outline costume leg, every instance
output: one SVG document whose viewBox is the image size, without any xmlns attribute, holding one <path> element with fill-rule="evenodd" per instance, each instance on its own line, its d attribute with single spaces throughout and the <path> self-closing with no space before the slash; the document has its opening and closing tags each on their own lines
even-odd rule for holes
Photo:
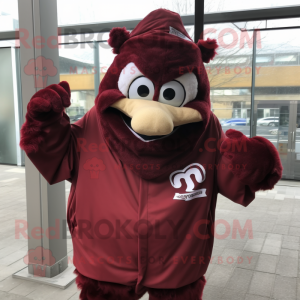
<svg viewBox="0 0 300 300">
<path fill-rule="evenodd" d="M 136 300 L 140 299 L 143 295 L 137 295 L 135 292 L 135 286 L 127 286 L 119 284 L 99 281 L 89 278 L 83 275 L 76 269 L 75 274 L 77 274 L 76 283 L 79 289 L 81 289 L 80 298 L 82 300 Z"/>
<path fill-rule="evenodd" d="M 204 276 L 202 276 L 199 280 L 193 283 L 183 287 L 176 289 L 148 289 L 149 295 L 150 295 L 149 300 L 202 300 L 202 297 L 204 288 L 206 281 Z"/>
</svg>

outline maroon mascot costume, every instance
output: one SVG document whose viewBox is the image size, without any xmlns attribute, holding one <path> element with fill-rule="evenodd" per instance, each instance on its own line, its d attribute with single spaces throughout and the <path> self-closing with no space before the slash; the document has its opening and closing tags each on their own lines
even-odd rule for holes
<svg viewBox="0 0 300 300">
<path fill-rule="evenodd" d="M 238 131 L 229 130 L 224 134 L 217 118 L 211 111 L 209 82 L 203 63 L 207 63 L 215 56 L 217 45 L 215 40 L 193 42 L 186 31 L 178 14 L 163 9 L 151 12 L 130 34 L 125 28 L 115 28 L 111 31 L 109 43 L 117 55 L 101 83 L 95 105 L 81 120 L 71 125 L 64 109 L 70 105 L 70 89 L 67 82 L 52 85 L 36 93 L 29 103 L 25 123 L 22 128 L 21 146 L 50 185 L 68 179 L 72 184 L 68 204 L 68 224 L 72 236 L 78 287 L 82 290 L 80 298 L 84 300 L 120 299 L 125 300 L 139 299 L 148 291 L 151 300 L 197 300 L 202 298 L 205 281 L 204 275 L 209 264 L 213 245 L 213 233 L 211 229 L 215 219 L 215 209 L 218 192 L 242 206 L 250 205 L 258 190 L 272 189 L 281 176 L 282 168 L 277 151 L 269 141 L 261 137 L 248 138 Z"/>
</svg>

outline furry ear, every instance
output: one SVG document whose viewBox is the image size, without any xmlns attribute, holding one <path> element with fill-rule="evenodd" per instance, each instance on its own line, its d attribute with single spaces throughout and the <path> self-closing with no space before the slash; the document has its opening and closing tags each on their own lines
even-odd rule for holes
<svg viewBox="0 0 300 300">
<path fill-rule="evenodd" d="M 121 28 L 119 27 L 115 27 L 117 28 L 114 28 L 110 31 L 108 43 L 113 49 L 113 53 L 115 54 L 119 54 L 120 53 L 119 51 L 124 42 L 129 39 L 130 35 L 130 32 L 126 30 L 126 28 L 125 27 Z"/>
<path fill-rule="evenodd" d="M 199 47 L 202 54 L 202 58 L 203 62 L 208 63 L 214 58 L 217 53 L 216 50 L 219 47 L 216 40 L 208 38 L 206 41 L 199 39 L 199 41 L 197 43 L 198 47 Z"/>
</svg>

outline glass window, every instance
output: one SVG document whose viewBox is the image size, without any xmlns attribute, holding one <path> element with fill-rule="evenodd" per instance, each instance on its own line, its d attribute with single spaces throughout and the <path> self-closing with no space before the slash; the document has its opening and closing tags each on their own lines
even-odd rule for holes
<svg viewBox="0 0 300 300">
<path fill-rule="evenodd" d="M 296 62 L 297 60 L 297 55 L 281 55 L 277 57 L 275 57 L 275 62 Z"/>
<path fill-rule="evenodd" d="M 215 90 L 211 89 L 212 96 L 213 95 L 224 95 L 224 90 Z"/>
<path fill-rule="evenodd" d="M 16 129 L 15 118 L 14 95 L 13 74 L 12 63 L 12 59 L 11 48 L 0 48 L 0 91 L 1 89 L 0 100 L 1 105 L 0 114 L 0 163 L 9 164 L 17 164 L 17 150 Z"/>
<path fill-rule="evenodd" d="M 240 29 L 245 29 L 249 30 L 256 29 L 262 29 L 267 27 L 267 21 L 265 20 L 261 20 L 259 21 L 255 21 L 239 22 L 233 23 Z"/>
<path fill-rule="evenodd" d="M 272 20 L 268 20 L 267 23 L 267 28 L 272 28 L 285 27 L 300 26 L 300 18 L 294 18 L 290 19 L 286 19 Z M 299 3 L 298 4 L 299 6 Z"/>
<path fill-rule="evenodd" d="M 19 40 L 7 40 L 5 41 L 0 41 L 0 48 L 9 47 L 14 47 L 19 48 Z"/>
<path fill-rule="evenodd" d="M 273 56 L 266 56 L 257 54 L 256 61 L 257 64 L 265 63 L 269 63 L 268 64 L 272 62 L 273 60 Z"/>
<path fill-rule="evenodd" d="M 238 28 L 243 29 L 251 30 L 256 29 L 267 29 L 287 27 L 293 27 L 300 26 L 300 18 L 289 18 L 285 19 L 265 20 L 256 21 L 238 22 L 234 23 Z"/>
<path fill-rule="evenodd" d="M 259 9 L 276 7 L 293 6 L 298 6 L 299 4 L 299 0 L 284 0 L 286 1 L 278 0 L 263 0 L 265 1 L 257 0 L 247 1 L 227 0 L 205 0 L 205 12 L 208 13 L 218 12 L 233 11 L 241 11 L 253 9 Z"/>
<path fill-rule="evenodd" d="M 218 54 L 214 60 L 206 66 L 211 88 L 211 97 L 212 109 L 214 113 L 219 119 L 224 131 L 234 127 L 234 129 L 242 131 L 245 135 L 250 136 L 250 119 L 251 97 L 250 91 L 251 87 L 253 40 L 253 32 L 242 32 L 231 23 L 224 24 L 205 25 L 205 39 L 210 38 L 217 39 L 219 46 L 217 50 Z"/>
<path fill-rule="evenodd" d="M 18 0 L 8 0 L 10 1 L 4 0 L 0 0 L 0 31 L 10 31 L 15 30 L 19 28 L 18 17 Z"/>
<path fill-rule="evenodd" d="M 124 0 L 112 0 L 108 1 L 90 0 L 83 1 L 81 0 L 58 0 L 58 24 L 61 25 L 85 23 L 93 23 L 137 19 L 141 19 L 143 18 L 152 11 L 159 8 L 166 8 L 177 12 L 182 15 L 194 14 L 194 0 L 179 0 L 175 1 L 167 0 L 152 0 L 148 1 L 134 0 L 122 1 Z"/>
<path fill-rule="evenodd" d="M 113 54 L 112 49 L 108 44 L 107 42 L 103 42 L 99 43 L 100 64 L 100 69 L 101 75 L 100 73 L 101 79 L 102 79 L 110 66 L 111 66 L 116 55 L 117 54 Z"/>
<path fill-rule="evenodd" d="M 273 30 L 260 32 L 259 42 L 261 46 L 257 51 L 259 55 L 257 59 L 262 58 L 267 52 L 267 56 L 274 57 L 274 60 L 262 65 L 257 63 L 257 69 L 255 83 L 255 105 L 256 135 L 264 137 L 271 141 L 278 150 L 283 166 L 283 177 L 289 179 L 300 178 L 300 158 L 300 143 L 300 135 L 297 129 L 297 107 L 300 103 L 300 68 L 299 64 L 300 44 L 298 37 L 300 34 L 300 29 L 286 29 L 282 30 Z"/>
<path fill-rule="evenodd" d="M 113 60 L 116 55 L 112 53 L 112 49 L 107 42 L 92 42 L 90 43 L 79 43 L 65 44 L 61 45 L 59 50 L 60 62 L 60 80 L 69 82 L 71 90 L 71 106 L 66 111 L 70 118 L 71 124 L 82 118 L 86 112 L 94 106 L 95 97 L 97 95 L 100 82 L 104 76 L 113 61 Z M 102 36 L 104 40 L 108 38 L 108 33 L 104 33 Z M 98 56 L 99 65 L 97 66 L 95 59 Z"/>
<path fill-rule="evenodd" d="M 289 55 L 276 55 L 275 58 L 275 65 L 298 65 L 298 54 L 293 54 Z"/>
<path fill-rule="evenodd" d="M 211 65 L 226 64 L 226 59 L 222 58 L 215 57 L 213 61 L 210 62 Z"/>
<path fill-rule="evenodd" d="M 59 50 L 60 60 L 60 81 L 66 81 L 70 84 L 71 92 L 71 106 L 65 110 L 70 118 L 71 123 L 77 121 L 84 116 L 85 113 L 94 106 L 95 92 L 95 74 L 97 71 L 94 61 L 94 50 L 93 43 L 62 45 Z"/>
</svg>

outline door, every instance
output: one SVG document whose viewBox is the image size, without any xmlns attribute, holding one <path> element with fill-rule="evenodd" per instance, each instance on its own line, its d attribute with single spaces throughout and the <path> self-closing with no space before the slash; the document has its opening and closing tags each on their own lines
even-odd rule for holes
<svg viewBox="0 0 300 300">
<path fill-rule="evenodd" d="M 283 178 L 289 179 L 293 179 L 293 171 L 291 163 L 292 159 L 291 155 L 292 151 L 292 133 L 291 135 L 292 129 L 292 119 L 293 105 L 292 101 L 287 101 L 289 102 L 279 105 L 279 122 L 277 130 L 274 129 L 274 134 L 277 139 L 277 148 L 283 167 Z"/>
<path fill-rule="evenodd" d="M 256 128 L 257 136 L 261 136 L 268 139 L 277 148 L 283 167 L 283 179 L 300 179 L 300 101 L 257 101 L 257 105 L 256 109 L 257 113 L 257 117 Z"/>
<path fill-rule="evenodd" d="M 291 150 L 292 148 L 291 155 L 291 164 L 293 171 L 294 179 L 300 180 L 300 101 L 294 101 L 292 110 L 296 113 L 291 113 L 292 119 L 292 126 L 290 131 L 291 141 Z"/>
<path fill-rule="evenodd" d="M 299 126 L 300 122 L 299 118 L 300 108 L 300 62 L 299 58 L 300 40 L 298 37 L 300 33 L 300 28 L 286 28 L 292 20 L 285 20 L 285 26 L 279 30 L 269 29 L 270 30 L 257 31 L 257 39 L 256 48 L 253 57 L 255 63 L 255 67 L 253 87 L 253 119 L 252 135 L 262 136 L 270 140 L 278 150 L 283 167 L 283 179 L 300 179 L 300 137 Z M 268 21 L 268 25 L 272 24 Z"/>
</svg>

